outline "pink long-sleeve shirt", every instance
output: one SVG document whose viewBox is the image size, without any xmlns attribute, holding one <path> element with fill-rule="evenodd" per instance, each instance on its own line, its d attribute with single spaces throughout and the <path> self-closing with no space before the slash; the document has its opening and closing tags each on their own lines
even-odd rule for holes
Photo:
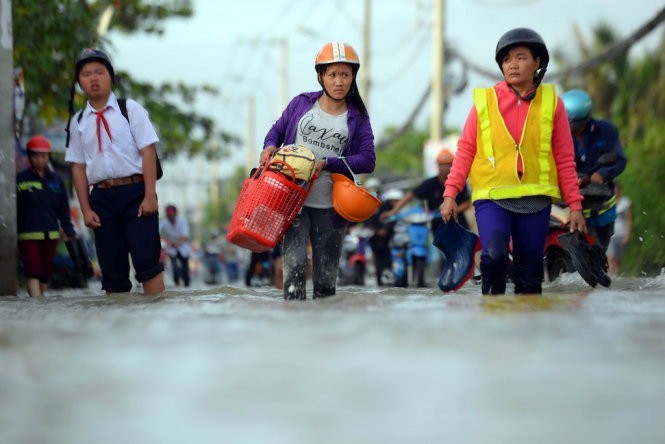
<svg viewBox="0 0 665 444">
<path fill-rule="evenodd" d="M 557 99 L 552 137 L 552 152 L 557 166 L 559 186 L 563 199 L 571 211 L 582 210 L 582 198 L 580 194 L 577 175 L 575 167 L 574 146 L 564 106 L 560 98 Z M 475 106 L 473 106 L 466 120 L 461 137 L 458 142 L 457 150 L 451 171 L 445 183 L 444 197 L 454 198 L 464 187 L 477 150 L 476 142 L 477 138 L 478 118 Z M 519 141 L 526 118 L 529 106 L 529 102 L 522 99 L 511 89 L 504 80 L 493 86 L 496 92 L 500 112 L 503 117 L 506 127 L 515 141 Z"/>
</svg>

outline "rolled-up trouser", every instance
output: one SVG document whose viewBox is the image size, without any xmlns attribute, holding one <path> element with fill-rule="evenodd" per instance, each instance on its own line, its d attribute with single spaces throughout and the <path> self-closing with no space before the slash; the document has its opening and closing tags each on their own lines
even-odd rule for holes
<svg viewBox="0 0 665 444">
<path fill-rule="evenodd" d="M 131 254 L 132 264 L 136 272 L 135 278 L 140 282 L 151 279 L 163 271 L 164 267 L 160 260 L 161 246 L 158 214 L 138 217 L 138 210 L 144 197 L 144 185 L 140 183 L 108 188 L 93 188 L 90 197 L 90 205 L 100 218 L 102 225 L 94 230 L 97 254 L 102 275 L 102 289 L 109 293 L 128 292 L 133 287 L 129 278 L 130 269 L 129 256 Z"/>
<path fill-rule="evenodd" d="M 482 248 L 480 264 L 483 294 L 505 294 L 507 275 L 509 267 L 509 250 L 512 241 L 512 278 L 515 285 L 515 294 L 542 294 L 542 283 L 544 279 L 544 248 L 547 234 L 549 229 L 550 205 L 535 213 L 519 213 L 508 210 L 489 200 L 477 200 L 474 204 L 476 217 Z"/>
<path fill-rule="evenodd" d="M 284 291 L 284 299 L 306 299 L 306 277 L 308 244 L 311 243 L 312 265 L 313 297 L 320 298 L 335 295 L 342 241 L 347 224 L 332 208 L 326 209 L 304 207 L 286 233 L 281 245 L 283 261 Z"/>
</svg>

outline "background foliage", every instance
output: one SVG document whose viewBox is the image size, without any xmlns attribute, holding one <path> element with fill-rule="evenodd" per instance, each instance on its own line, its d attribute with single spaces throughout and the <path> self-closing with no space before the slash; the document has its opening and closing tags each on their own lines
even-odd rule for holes
<svg viewBox="0 0 665 444">
<path fill-rule="evenodd" d="M 157 2 L 138 0 L 53 0 L 42 2 L 31 0 L 14 0 L 13 5 L 14 65 L 24 71 L 26 98 L 26 117 L 30 128 L 38 128 L 40 124 L 50 125 L 68 118 L 67 106 L 74 78 L 74 65 L 80 51 L 87 47 L 99 47 L 109 52 L 110 44 L 104 37 L 106 30 L 99 27 L 105 13 L 113 12 L 107 28 L 127 33 L 143 32 L 162 34 L 166 20 L 190 17 L 193 13 L 191 0 L 164 0 Z M 231 145 L 240 143 L 239 137 L 217 130 L 212 119 L 192 111 L 190 106 L 198 94 L 216 94 L 216 89 L 207 85 L 197 87 L 181 84 L 154 85 L 135 81 L 127 72 L 117 72 L 116 94 L 120 97 L 133 97 L 147 108 L 162 140 L 158 148 L 162 158 L 166 159 L 178 152 L 187 152 L 192 155 L 200 154 L 210 158 L 218 158 L 225 154 Z M 76 93 L 76 109 L 84 105 L 84 99 Z"/>
</svg>

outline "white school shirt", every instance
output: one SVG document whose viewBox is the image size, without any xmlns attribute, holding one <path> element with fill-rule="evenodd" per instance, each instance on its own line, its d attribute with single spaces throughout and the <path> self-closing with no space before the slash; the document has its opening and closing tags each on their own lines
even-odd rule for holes
<svg viewBox="0 0 665 444">
<path fill-rule="evenodd" d="M 627 235 L 626 218 L 626 212 L 631 206 L 631 199 L 625 196 L 621 196 L 618 200 L 616 207 L 617 217 L 614 222 L 614 232 L 613 237 L 614 237 L 623 241 Z"/>
<path fill-rule="evenodd" d="M 76 114 L 72 119 L 70 125 L 70 142 L 65 155 L 65 161 L 73 163 L 85 164 L 88 181 L 91 185 L 104 180 L 129 176 L 135 174 L 142 174 L 142 158 L 139 150 L 160 141 L 144 107 L 135 101 L 130 99 L 126 100 L 129 121 L 122 115 L 115 94 L 111 93 L 107 103 L 110 108 L 103 114 L 110 127 L 112 141 L 101 123 L 100 128 L 102 147 L 100 153 L 98 145 L 95 109 L 87 102 L 79 123 Z"/>
<path fill-rule="evenodd" d="M 169 241 L 174 242 L 178 239 L 184 237 L 189 239 L 190 235 L 189 223 L 185 218 L 177 214 L 173 223 L 172 224 L 168 218 L 164 219 L 160 222 L 160 233 Z M 187 240 L 178 247 L 168 246 L 166 249 L 168 256 L 175 256 L 179 252 L 184 257 L 190 257 L 192 250 L 189 241 Z"/>
</svg>

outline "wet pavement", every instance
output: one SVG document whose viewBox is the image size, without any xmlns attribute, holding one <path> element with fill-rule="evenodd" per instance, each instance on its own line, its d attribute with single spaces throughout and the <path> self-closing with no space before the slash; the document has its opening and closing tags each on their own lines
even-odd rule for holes
<svg viewBox="0 0 665 444">
<path fill-rule="evenodd" d="M 665 278 L 618 278 L 610 288 L 590 289 L 576 273 L 546 285 L 542 296 L 481 297 L 478 285 L 468 284 L 458 293 L 445 295 L 434 289 L 392 289 L 340 287 L 337 296 L 325 300 L 283 301 L 279 289 L 227 286 L 169 291 L 156 298 L 136 293 L 104 297 L 97 289 L 53 291 L 46 297 L 32 300 L 23 295 L 0 298 L 0 438 L 2 443 L 365 443 L 665 443 Z"/>
</svg>

